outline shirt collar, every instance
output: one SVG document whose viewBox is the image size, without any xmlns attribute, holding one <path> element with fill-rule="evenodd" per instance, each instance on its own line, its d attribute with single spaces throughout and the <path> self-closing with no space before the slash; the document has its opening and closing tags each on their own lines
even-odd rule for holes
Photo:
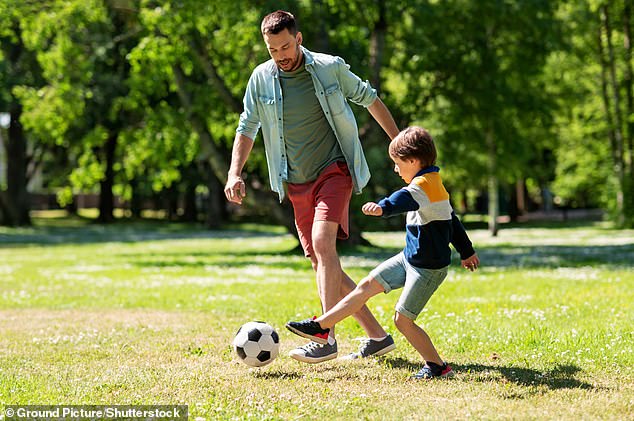
<svg viewBox="0 0 634 421">
<path fill-rule="evenodd" d="M 440 170 L 440 168 L 436 166 L 432 165 L 433 166 L 429 166 L 422 169 L 416 173 L 415 177 L 421 176 L 427 173 L 435 172 L 439 172 Z"/>
</svg>

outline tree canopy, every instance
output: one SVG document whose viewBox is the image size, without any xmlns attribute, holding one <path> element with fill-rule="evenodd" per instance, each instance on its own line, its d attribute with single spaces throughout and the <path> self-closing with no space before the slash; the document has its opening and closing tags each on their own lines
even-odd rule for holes
<svg viewBox="0 0 634 421">
<path fill-rule="evenodd" d="M 553 192 L 558 205 L 568 207 L 599 207 L 609 210 L 617 225 L 634 225 L 633 116 L 630 1 L 412 0 L 405 2 L 318 1 L 82 0 L 23 1 L 0 0 L 0 111 L 11 116 L 10 128 L 0 131 L 6 158 L 6 185 L 0 186 L 0 224 L 29 224 L 29 180 L 39 171 L 44 181 L 41 188 L 57 193 L 61 205 L 71 205 L 77 192 L 98 192 L 101 221 L 111 221 L 117 197 L 137 216 L 147 200 L 162 200 L 170 216 L 194 219 L 203 212 L 207 226 L 219 226 L 238 214 L 224 202 L 222 191 L 230 159 L 231 148 L 246 83 L 255 66 L 269 58 L 258 30 L 262 16 L 281 7 L 296 14 L 307 48 L 341 56 L 361 78 L 370 80 L 394 115 L 399 127 L 416 124 L 429 128 L 436 141 L 443 176 L 454 197 L 454 206 L 462 212 L 488 212 L 491 233 L 497 232 L 497 216 L 503 211 L 513 216 L 545 204 L 545 192 Z M 400 185 L 386 152 L 388 139 L 363 109 L 354 107 L 373 177 L 368 187 L 352 204 L 377 198 Z M 245 170 L 252 194 L 246 202 L 246 213 L 292 227 L 288 204 L 279 205 L 269 190 L 262 142 L 258 138 Z"/>
</svg>

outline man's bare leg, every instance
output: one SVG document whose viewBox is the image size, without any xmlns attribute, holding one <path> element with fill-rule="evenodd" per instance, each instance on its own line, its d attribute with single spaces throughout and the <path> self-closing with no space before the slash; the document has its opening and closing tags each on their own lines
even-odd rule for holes
<svg viewBox="0 0 634 421">
<path fill-rule="evenodd" d="M 317 284 L 324 313 L 331 309 L 344 297 L 355 288 L 355 284 L 349 276 L 342 269 L 336 249 L 337 230 L 339 226 L 336 222 L 324 221 L 315 221 L 312 233 L 314 256 L 311 256 L 316 273 Z M 388 335 L 367 307 L 365 305 L 353 315 L 370 338 L 381 338 Z M 329 334 L 334 338 L 334 330 Z"/>
</svg>

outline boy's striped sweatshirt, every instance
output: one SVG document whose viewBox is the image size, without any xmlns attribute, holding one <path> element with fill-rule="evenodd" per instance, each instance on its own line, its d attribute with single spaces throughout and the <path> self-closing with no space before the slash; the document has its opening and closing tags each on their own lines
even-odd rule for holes
<svg viewBox="0 0 634 421">
<path fill-rule="evenodd" d="M 450 243 L 454 246 L 463 260 L 472 256 L 475 252 L 463 226 L 450 205 L 448 193 L 443 184 L 439 173 L 440 169 L 435 166 L 429 166 L 419 171 L 409 185 L 395 192 L 378 202 L 383 211 L 383 218 L 407 212 L 406 227 L 406 245 L 404 251 L 405 256 L 408 262 L 417 267 L 431 269 L 439 269 L 450 265 L 451 256 Z"/>
</svg>

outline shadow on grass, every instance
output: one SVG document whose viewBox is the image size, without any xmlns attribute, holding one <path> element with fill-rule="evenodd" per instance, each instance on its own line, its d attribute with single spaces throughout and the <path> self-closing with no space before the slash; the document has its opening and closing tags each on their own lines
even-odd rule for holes
<svg viewBox="0 0 634 421">
<path fill-rule="evenodd" d="M 300 379 L 306 376 L 302 373 L 294 371 L 283 371 L 278 369 L 273 371 L 254 371 L 251 373 L 253 377 L 258 378 L 270 380 L 272 379 L 275 380 L 289 380 Z"/>
<path fill-rule="evenodd" d="M 230 267 L 243 267 L 250 264 L 269 265 L 261 257 L 272 256 L 303 256 L 298 246 L 287 250 L 268 251 L 264 248 L 254 250 L 258 240 L 289 235 L 277 228 L 239 229 L 209 231 L 193 224 L 172 224 L 145 222 L 134 223 L 130 222 L 111 225 L 86 224 L 74 226 L 54 225 L 39 225 L 29 228 L 0 228 L 0 249 L 43 245 L 52 246 L 61 245 L 66 246 L 109 242 L 128 243 L 155 241 L 214 239 L 244 240 L 246 244 L 252 243 L 246 250 L 238 248 L 217 253 L 201 251 L 194 254 L 178 251 L 176 247 L 168 253 L 152 253 L 123 256 L 137 266 L 200 266 L 209 264 Z M 583 245 L 531 245 L 503 244 L 484 246 L 475 245 L 484 269 L 493 267 L 502 268 L 551 268 L 608 265 L 620 267 L 634 267 L 634 242 L 629 244 Z M 340 255 L 351 258 L 356 257 L 381 261 L 399 252 L 399 247 L 352 246 L 342 243 L 339 248 Z M 454 251 L 452 265 L 459 265 L 459 258 Z M 552 228 L 571 227 L 570 223 L 566 225 L 554 224 Z M 270 266 L 285 265 L 274 261 Z M 250 255 L 259 259 L 249 259 Z M 200 259 L 192 262 L 192 257 Z M 583 227 L 588 225 L 578 224 Z"/>
<path fill-rule="evenodd" d="M 0 248 L 12 248 L 42 245 L 59 245 L 63 246 L 87 244 L 97 244 L 110 242 L 131 243 L 147 241 L 208 239 L 241 239 L 268 238 L 289 235 L 285 233 L 262 230 L 233 229 L 208 230 L 199 226 L 188 224 L 169 224 L 147 223 L 125 223 L 110 225 L 91 224 L 70 227 L 45 225 L 25 228 L 6 228 L 0 227 Z"/>
<path fill-rule="evenodd" d="M 477 251 L 483 268 L 490 267 L 541 268 L 580 267 L 586 266 L 605 265 L 624 267 L 634 267 L 634 243 L 624 245 L 604 245 L 600 246 L 594 245 L 566 246 L 530 246 L 502 245 L 494 247 L 478 247 Z"/>
<path fill-rule="evenodd" d="M 576 379 L 575 375 L 582 370 L 574 365 L 557 365 L 544 372 L 528 368 L 510 367 L 494 365 L 472 364 L 452 364 L 454 371 L 460 375 L 466 375 L 470 380 L 472 377 L 475 381 L 484 382 L 500 381 L 513 383 L 525 387 L 544 386 L 552 390 L 565 389 L 582 389 L 587 390 L 596 388 L 594 386 L 586 382 Z M 395 358 L 385 357 L 384 362 L 388 367 L 405 369 L 412 372 L 418 371 L 421 367 L 421 363 L 414 363 L 402 358 Z"/>
</svg>

